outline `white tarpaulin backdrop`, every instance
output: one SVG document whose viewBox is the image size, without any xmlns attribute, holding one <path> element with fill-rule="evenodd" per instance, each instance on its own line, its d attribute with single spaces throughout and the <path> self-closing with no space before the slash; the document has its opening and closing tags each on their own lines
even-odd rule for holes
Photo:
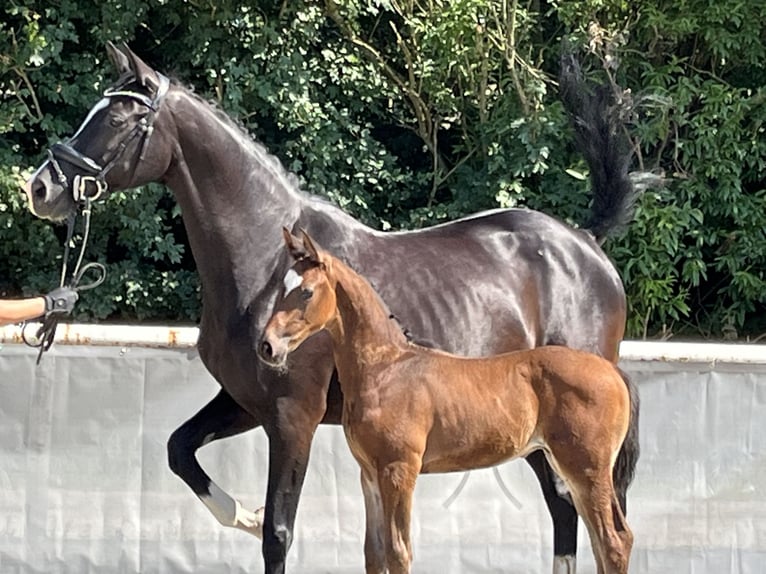
<svg viewBox="0 0 766 574">
<path fill-rule="evenodd" d="M 171 432 L 215 395 L 218 386 L 206 372 L 193 348 L 168 349 L 112 346 L 58 345 L 36 366 L 36 352 L 16 343 L 0 347 L 0 573 L 207 573 L 262 572 L 259 541 L 242 532 L 221 527 L 185 485 L 167 468 L 165 444 Z M 622 367 L 638 382 L 642 400 L 641 425 L 642 458 L 629 497 L 628 519 L 636 538 L 631 573 L 713 574 L 766 572 L 766 347 L 624 343 Z M 467 473 L 420 477 L 416 492 L 413 531 L 416 573 L 550 573 L 553 530 L 535 479 L 525 462 L 515 461 L 500 467 Z M 363 572 L 363 504 L 357 470 L 339 427 L 319 427 L 299 510 L 288 570 L 293 573 Z M 208 445 L 198 453 L 202 465 L 219 485 L 253 509 L 263 504 L 267 474 L 267 443 L 262 429 Z M 587 534 L 581 527 L 578 573 L 595 572 Z"/>
</svg>

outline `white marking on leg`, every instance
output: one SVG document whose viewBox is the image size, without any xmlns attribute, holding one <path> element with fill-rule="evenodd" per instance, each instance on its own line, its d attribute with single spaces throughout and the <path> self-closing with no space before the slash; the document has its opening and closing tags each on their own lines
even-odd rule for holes
<svg viewBox="0 0 766 574">
<path fill-rule="evenodd" d="M 208 488 L 210 495 L 199 495 L 200 500 L 205 504 L 216 519 L 224 526 L 234 526 L 236 517 L 236 501 L 225 492 L 218 487 L 215 483 L 211 482 Z"/>
<path fill-rule="evenodd" d="M 239 501 L 234 499 L 221 489 L 212 481 L 209 486 L 210 495 L 199 495 L 200 499 L 222 526 L 238 528 L 262 539 L 263 517 L 263 508 L 253 512 L 244 508 Z"/>
<path fill-rule="evenodd" d="M 555 556 L 553 564 L 553 574 L 576 574 L 576 557 L 573 555 L 565 555 L 563 556 Z"/>
<path fill-rule="evenodd" d="M 246 509 L 236 500 L 236 508 L 235 527 L 251 534 L 257 538 L 262 540 L 263 536 L 263 526 L 265 509 L 262 507 L 253 512 Z"/>
<path fill-rule="evenodd" d="M 303 281 L 302 277 L 293 269 L 291 268 L 286 274 L 284 278 L 285 296 L 293 290 L 301 285 Z"/>
<path fill-rule="evenodd" d="M 563 498 L 567 498 L 571 500 L 570 491 L 566 483 L 561 477 L 554 473 L 554 484 L 556 491 L 559 496 Z"/>
</svg>

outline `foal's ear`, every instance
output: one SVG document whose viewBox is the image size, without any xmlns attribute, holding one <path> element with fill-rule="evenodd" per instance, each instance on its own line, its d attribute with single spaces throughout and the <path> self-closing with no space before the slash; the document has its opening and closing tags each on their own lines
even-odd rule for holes
<svg viewBox="0 0 766 574">
<path fill-rule="evenodd" d="M 125 54 L 110 41 L 107 41 L 106 46 L 107 53 L 110 60 L 117 70 L 120 77 L 127 74 L 131 74 L 130 62 Z"/>
<path fill-rule="evenodd" d="M 127 44 L 122 42 L 122 51 L 129 61 L 130 68 L 138 83 L 143 86 L 155 90 L 159 87 L 160 83 L 156 72 L 129 48 Z"/>
<path fill-rule="evenodd" d="M 301 229 L 303 244 L 303 246 L 306 252 L 308 259 L 314 263 L 327 267 L 327 262 L 315 245 L 312 239 L 304 229 Z"/>
<path fill-rule="evenodd" d="M 292 258 L 296 261 L 306 258 L 308 255 L 299 238 L 295 237 L 290 230 L 283 226 L 282 231 L 286 247 Z"/>
</svg>

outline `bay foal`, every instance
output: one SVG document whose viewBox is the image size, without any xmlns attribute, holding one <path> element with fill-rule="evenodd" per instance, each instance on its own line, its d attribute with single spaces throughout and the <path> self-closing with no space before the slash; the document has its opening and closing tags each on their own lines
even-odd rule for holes
<svg viewBox="0 0 766 574">
<path fill-rule="evenodd" d="M 629 388 L 618 368 L 604 358 L 563 347 L 550 346 L 482 358 L 465 358 L 411 344 L 368 282 L 339 260 L 317 248 L 304 231 L 302 241 L 283 228 L 286 246 L 295 263 L 284 277 L 284 293 L 266 326 L 258 352 L 270 365 L 289 369 L 288 355 L 310 336 L 324 329 L 329 332 L 344 399 L 342 423 L 352 453 L 360 465 L 366 512 L 365 560 L 367 573 L 407 573 L 411 565 L 410 517 L 414 489 L 418 473 L 459 471 L 490 466 L 540 449 L 568 487 L 577 510 L 588 528 L 599 574 L 627 574 L 633 536 L 621 511 L 612 480 L 613 465 L 628 430 L 631 407 Z"/>
</svg>

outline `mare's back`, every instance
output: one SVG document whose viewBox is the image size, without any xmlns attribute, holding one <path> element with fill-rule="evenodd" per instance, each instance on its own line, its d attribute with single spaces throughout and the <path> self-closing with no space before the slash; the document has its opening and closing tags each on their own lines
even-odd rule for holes
<svg viewBox="0 0 766 574">
<path fill-rule="evenodd" d="M 463 355 L 482 356 L 548 344 L 562 344 L 610 355 L 616 350 L 601 348 L 607 331 L 611 338 L 621 339 L 625 318 L 624 290 L 616 270 L 588 232 L 574 229 L 554 218 L 536 211 L 513 209 L 494 211 L 417 231 L 373 234 L 350 249 L 347 262 L 369 280 L 404 326 L 418 339 L 438 342 L 438 348 Z M 608 327 L 593 318 L 599 316 L 615 324 Z"/>
</svg>

